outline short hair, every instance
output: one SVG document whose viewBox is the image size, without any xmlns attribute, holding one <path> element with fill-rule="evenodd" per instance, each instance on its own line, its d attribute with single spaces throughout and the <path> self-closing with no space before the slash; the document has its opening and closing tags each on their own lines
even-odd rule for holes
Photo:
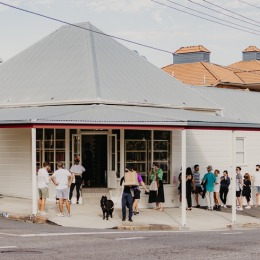
<svg viewBox="0 0 260 260">
<path fill-rule="evenodd" d="M 214 170 L 218 173 L 216 174 L 218 174 L 221 172 L 217 169 Z"/>
<path fill-rule="evenodd" d="M 133 167 L 132 165 L 127 165 L 126 168 L 127 169 L 130 171 L 132 171 Z"/>
<path fill-rule="evenodd" d="M 259 163 L 258 165 L 257 163 L 256 167 L 260 167 Z"/>
<path fill-rule="evenodd" d="M 226 173 L 228 176 L 228 171 L 226 170 L 224 170 L 223 173 Z"/>
<path fill-rule="evenodd" d="M 59 168 L 63 168 L 63 164 L 60 160 L 57 164 L 58 169 Z"/>
<path fill-rule="evenodd" d="M 241 172 L 241 167 L 235 167 L 238 168 Z"/>
<path fill-rule="evenodd" d="M 157 167 L 159 168 L 159 163 L 157 162 L 152 163 Z"/>
<path fill-rule="evenodd" d="M 197 163 L 195 166 L 194 164 L 194 169 L 196 169 L 199 165 Z"/>
<path fill-rule="evenodd" d="M 43 167 L 49 166 L 49 162 L 47 161 L 46 160 L 43 164 Z"/>
<path fill-rule="evenodd" d="M 134 165 L 133 168 L 134 171 L 137 171 L 137 165 Z"/>
</svg>

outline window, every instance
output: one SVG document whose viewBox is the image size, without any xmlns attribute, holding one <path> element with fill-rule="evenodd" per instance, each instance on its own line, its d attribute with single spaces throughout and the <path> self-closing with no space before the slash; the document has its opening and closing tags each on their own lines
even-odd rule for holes
<svg viewBox="0 0 260 260">
<path fill-rule="evenodd" d="M 245 162 L 245 138 L 236 138 L 236 163 L 244 164 Z"/>
</svg>

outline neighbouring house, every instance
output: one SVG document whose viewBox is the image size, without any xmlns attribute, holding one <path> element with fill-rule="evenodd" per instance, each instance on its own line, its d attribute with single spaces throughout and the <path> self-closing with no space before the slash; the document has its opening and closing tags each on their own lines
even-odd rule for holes
<svg viewBox="0 0 260 260">
<path fill-rule="evenodd" d="M 173 64 L 161 68 L 166 72 L 187 85 L 206 86 L 211 87 L 235 89 L 255 91 L 260 91 L 260 50 L 254 46 L 249 47 L 243 51 L 243 61 L 238 62 L 227 66 L 218 65 L 210 62 L 210 51 L 201 45 L 197 46 L 183 47 L 173 53 Z"/>
<path fill-rule="evenodd" d="M 206 166 L 210 164 L 222 171 L 227 169 L 234 178 L 236 164 L 242 166 L 242 172 L 253 172 L 255 166 L 260 160 L 260 138 L 259 93 L 203 87 L 192 87 L 190 82 L 183 83 L 150 63 L 145 59 L 101 31 L 89 23 L 81 23 L 76 26 L 70 25 L 63 26 L 46 37 L 9 60 L 0 65 L 0 86 L 1 90 L 0 103 L 0 192 L 5 196 L 12 196 L 32 199 L 32 213 L 37 214 L 37 171 L 47 159 L 51 164 L 51 174 L 56 168 L 56 163 L 61 160 L 68 170 L 77 156 L 83 162 L 85 146 L 89 146 L 93 153 L 91 187 L 82 189 L 83 197 L 80 203 L 94 206 L 98 204 L 100 194 L 107 193 L 114 201 L 118 197 L 119 180 L 124 174 L 125 166 L 129 164 L 136 165 L 146 184 L 149 185 L 149 172 L 153 162 L 158 162 L 163 171 L 163 177 L 165 196 L 165 207 L 178 207 L 178 176 L 181 168 L 192 167 L 196 164 L 200 165 L 201 179 L 206 171 Z M 197 66 L 212 66 L 209 62 L 209 52 L 200 47 Z M 228 203 L 233 205 L 235 211 L 235 181 L 230 188 Z M 142 191 L 141 196 L 140 207 L 152 207 L 148 203 L 148 198 Z M 55 187 L 50 183 L 50 200 L 55 200 Z M 98 197 L 88 196 L 93 186 Z M 184 200 L 186 187 L 184 184 L 183 188 Z M 184 216 L 182 226 L 186 221 Z"/>
</svg>

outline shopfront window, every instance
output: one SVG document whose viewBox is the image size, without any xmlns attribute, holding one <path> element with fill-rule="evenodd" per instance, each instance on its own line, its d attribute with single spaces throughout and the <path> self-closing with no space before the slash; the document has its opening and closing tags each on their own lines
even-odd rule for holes
<svg viewBox="0 0 260 260">
<path fill-rule="evenodd" d="M 160 166 L 164 173 L 163 178 L 164 183 L 170 183 L 170 131 L 164 131 L 132 130 L 125 130 L 125 166 L 128 165 L 137 166 L 137 172 L 140 173 L 145 183 L 148 184 L 150 183 L 149 177 L 149 173 L 151 168 L 152 162 L 158 162 Z"/>
<path fill-rule="evenodd" d="M 37 129 L 36 132 L 36 149 L 37 155 L 36 159 L 37 165 L 37 170 L 42 167 L 42 163 L 47 160 L 50 164 L 50 175 L 54 172 L 56 168 L 56 164 L 58 161 L 62 161 L 65 166 L 65 129 Z"/>
</svg>

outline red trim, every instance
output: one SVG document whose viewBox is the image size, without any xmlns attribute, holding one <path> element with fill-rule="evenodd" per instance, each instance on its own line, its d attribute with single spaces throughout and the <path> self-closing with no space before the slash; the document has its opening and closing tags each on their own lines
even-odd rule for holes
<svg viewBox="0 0 260 260">
<path fill-rule="evenodd" d="M 11 124 L 7 125 L 0 125 L 0 128 L 60 128 L 65 129 L 69 128 L 70 129 L 132 129 L 136 129 L 140 130 L 145 129 L 150 130 L 154 129 L 155 130 L 168 130 L 179 129 L 200 130 L 216 130 L 233 131 L 231 130 L 238 131 L 260 131 L 260 129 L 258 128 L 245 128 L 239 127 L 241 128 L 227 127 L 216 127 L 212 126 L 212 127 L 208 126 L 202 127 L 204 126 L 167 126 L 139 125 L 96 125 L 66 124 Z"/>
</svg>

